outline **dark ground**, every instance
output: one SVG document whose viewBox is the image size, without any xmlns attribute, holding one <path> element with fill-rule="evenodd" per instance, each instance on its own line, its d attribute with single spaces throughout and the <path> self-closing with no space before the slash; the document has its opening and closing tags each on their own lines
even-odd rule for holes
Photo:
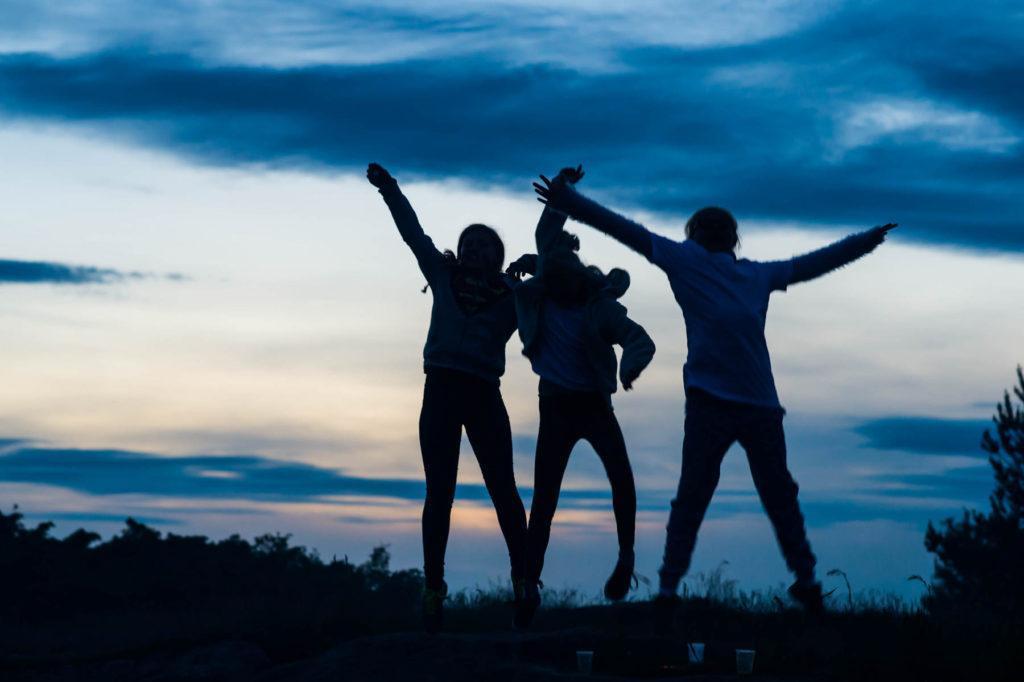
<svg viewBox="0 0 1024 682">
<path fill-rule="evenodd" d="M 735 678 L 735 648 L 754 648 L 757 652 L 754 678 L 768 680 L 857 680 L 972 679 L 963 671 L 978 665 L 979 679 L 999 679 L 1001 666 L 963 660 L 963 654 L 943 647 L 942 633 L 922 614 L 873 611 L 831 614 L 824 622 L 812 621 L 796 610 L 756 613 L 698 598 L 688 601 L 675 638 L 656 638 L 649 634 L 648 603 L 551 609 L 539 613 L 535 630 L 520 635 L 506 625 L 512 612 L 507 604 L 492 604 L 448 611 L 448 633 L 433 637 L 412 630 L 363 636 L 334 635 L 292 628 L 251 630 L 243 636 L 222 638 L 212 630 L 205 635 L 177 617 L 170 623 L 157 614 L 128 614 L 117 625 L 81 622 L 47 626 L 48 639 L 26 630 L 3 628 L 0 679 L 12 682 L 42 680 L 58 682 L 213 681 L 300 682 L 351 680 L 373 682 L 420 680 L 489 682 L 578 679 L 575 651 L 594 650 L 594 676 L 620 680 L 667 679 L 721 680 Z M 685 641 L 706 641 L 706 664 L 696 667 L 687 665 Z M 103 634 L 137 632 L 135 640 Z"/>
</svg>

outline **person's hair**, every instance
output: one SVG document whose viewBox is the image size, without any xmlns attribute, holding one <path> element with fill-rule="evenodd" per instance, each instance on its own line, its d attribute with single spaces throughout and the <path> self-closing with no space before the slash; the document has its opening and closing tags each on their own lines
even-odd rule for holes
<svg viewBox="0 0 1024 682">
<path fill-rule="evenodd" d="M 714 252 L 732 252 L 739 242 L 737 222 L 730 212 L 720 207 L 711 206 L 700 209 L 687 220 L 685 231 L 687 238 L 692 239 L 708 250 Z"/>
<path fill-rule="evenodd" d="M 603 284 L 604 274 L 595 266 L 585 266 L 571 250 L 559 249 L 544 258 L 543 277 L 545 292 L 554 302 L 563 307 L 573 307 L 585 304 L 589 298 Z"/>
<path fill-rule="evenodd" d="M 505 259 L 505 249 L 503 241 L 496 230 L 487 225 L 476 223 L 468 226 L 461 231 L 457 244 L 456 251 L 452 256 L 456 262 L 461 256 L 464 240 L 471 232 L 479 232 L 487 235 L 492 242 L 496 250 L 497 256 L 497 260 L 496 269 L 500 271 Z M 445 256 L 447 256 L 452 253 L 447 250 Z"/>
<path fill-rule="evenodd" d="M 498 261 L 496 265 L 495 272 L 500 273 L 505 260 L 505 250 L 503 241 L 496 230 L 486 225 L 477 223 L 468 226 L 460 233 L 455 253 L 450 249 L 445 249 L 442 255 L 444 262 L 451 267 L 457 264 L 462 251 L 463 243 L 467 235 L 473 231 L 478 231 L 487 235 L 492 241 L 495 247 Z M 429 284 L 422 288 L 421 292 L 426 294 Z"/>
</svg>

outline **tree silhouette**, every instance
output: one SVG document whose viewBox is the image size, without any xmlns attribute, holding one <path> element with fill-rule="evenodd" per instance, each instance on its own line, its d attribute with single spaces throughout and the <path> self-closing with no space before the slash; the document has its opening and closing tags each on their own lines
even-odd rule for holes
<svg viewBox="0 0 1024 682">
<path fill-rule="evenodd" d="M 989 499 L 990 507 L 988 514 L 967 509 L 960 519 L 946 519 L 939 529 L 929 524 L 925 540 L 926 549 L 936 555 L 934 588 L 925 603 L 930 610 L 953 617 L 962 622 L 979 623 L 1002 628 L 1020 629 L 1024 622 L 1024 502 L 1024 371 L 1017 367 L 1017 386 L 1012 389 L 1016 404 L 1007 390 L 994 416 L 995 434 L 988 430 L 983 434 L 981 446 L 988 454 L 995 476 L 995 488 Z"/>
</svg>

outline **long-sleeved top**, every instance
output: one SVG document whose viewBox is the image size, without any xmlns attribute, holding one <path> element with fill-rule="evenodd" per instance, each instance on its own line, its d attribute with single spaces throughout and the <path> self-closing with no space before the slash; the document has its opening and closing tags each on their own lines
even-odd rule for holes
<svg viewBox="0 0 1024 682">
<path fill-rule="evenodd" d="M 424 231 L 411 205 L 395 181 L 379 188 L 380 193 L 389 209 L 401 236 L 413 253 L 433 295 L 430 324 L 423 352 L 425 371 L 433 367 L 463 371 L 490 381 L 499 382 L 505 368 L 505 346 L 517 327 L 513 279 L 502 276 L 501 285 L 508 288 L 472 313 L 460 307 L 452 281 L 460 275 L 444 257 Z"/>
<path fill-rule="evenodd" d="M 519 322 L 519 333 L 524 345 L 523 354 L 529 358 L 535 371 L 542 379 L 569 390 L 590 390 L 610 395 L 617 390 L 617 368 L 621 377 L 636 377 L 650 363 L 656 347 L 644 329 L 628 317 L 626 308 L 616 300 L 624 294 L 629 284 L 628 274 L 621 270 L 612 270 L 604 279 L 603 286 L 596 289 L 583 306 L 573 309 L 558 305 L 546 295 L 544 284 L 545 260 L 557 250 L 570 248 L 563 229 L 566 215 L 546 207 L 536 229 L 538 254 L 537 275 L 519 286 L 515 296 Z M 621 366 L 616 357 L 613 345 L 622 346 Z"/>
<path fill-rule="evenodd" d="M 688 352 L 683 371 L 685 387 L 701 389 L 723 399 L 769 407 L 780 407 L 764 331 L 770 294 L 774 291 L 785 291 L 789 285 L 815 278 L 853 261 L 873 250 L 882 240 L 876 229 L 855 234 L 822 249 L 787 260 L 766 262 L 737 259 L 732 252 L 710 252 L 692 238 L 680 242 L 656 234 L 569 189 L 563 189 L 553 199 L 551 203 L 576 219 L 591 225 L 638 251 L 665 273 L 684 318 Z"/>
</svg>

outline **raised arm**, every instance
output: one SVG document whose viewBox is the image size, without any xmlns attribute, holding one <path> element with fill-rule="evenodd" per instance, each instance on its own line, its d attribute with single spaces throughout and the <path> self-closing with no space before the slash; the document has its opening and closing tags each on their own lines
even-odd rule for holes
<svg viewBox="0 0 1024 682">
<path fill-rule="evenodd" d="M 400 234 L 415 256 L 422 272 L 429 282 L 433 281 L 433 277 L 440 269 L 443 262 L 443 257 L 429 237 L 425 234 L 411 205 L 400 189 L 397 182 L 388 171 L 378 164 L 372 162 L 367 169 L 367 178 L 379 191 L 390 211 Z"/>
<path fill-rule="evenodd" d="M 888 232 L 897 226 L 894 222 L 862 232 L 854 234 L 823 248 L 794 258 L 790 260 L 791 272 L 788 284 L 794 284 L 814 279 L 845 265 L 871 252 L 884 241 Z"/>
<path fill-rule="evenodd" d="M 652 256 L 652 245 L 650 232 L 643 226 L 624 217 L 581 195 L 570 186 L 550 180 L 542 175 L 541 179 L 544 184 L 533 183 L 541 202 L 601 231 L 648 258 Z"/>
<path fill-rule="evenodd" d="M 546 204 L 536 227 L 535 234 L 537 253 L 540 257 L 557 248 L 567 246 L 573 250 L 578 250 L 578 240 L 573 239 L 569 242 L 565 241 L 564 225 L 568 216 L 563 212 Z M 575 185 L 586 173 L 580 165 L 575 168 L 569 167 L 563 168 L 550 183 L 562 187 Z"/>
</svg>

